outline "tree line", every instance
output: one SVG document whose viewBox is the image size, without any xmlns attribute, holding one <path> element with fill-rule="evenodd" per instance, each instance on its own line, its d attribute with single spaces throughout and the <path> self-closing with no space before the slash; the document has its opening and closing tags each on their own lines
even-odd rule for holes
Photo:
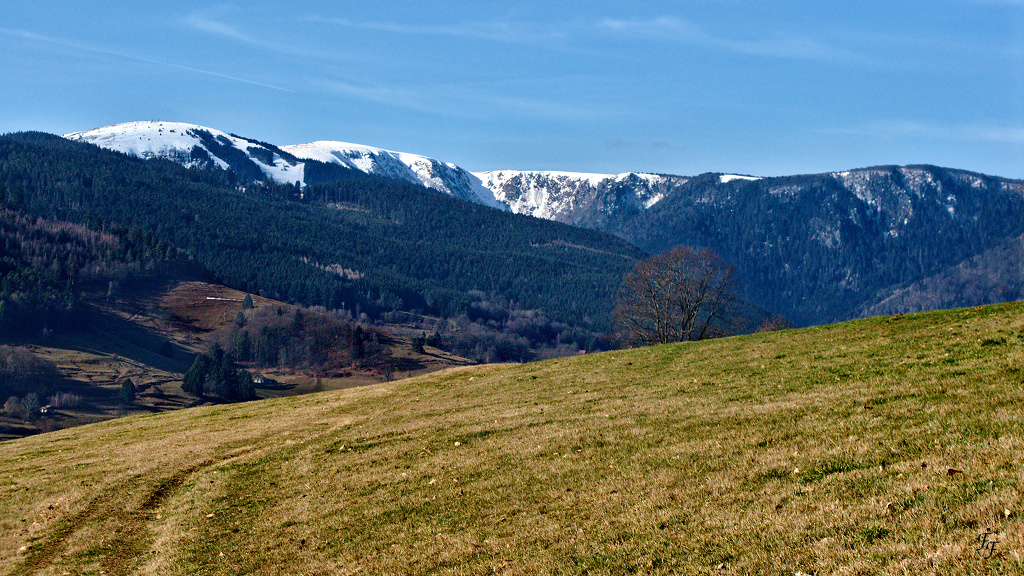
<svg viewBox="0 0 1024 576">
<path fill-rule="evenodd" d="M 381 369 L 392 354 L 374 327 L 357 324 L 346 310 L 330 312 L 321 307 L 307 308 L 283 304 L 244 308 L 236 313 L 235 320 L 212 335 L 213 340 L 236 360 L 260 368 L 278 368 L 302 371 L 323 376 L 340 375 L 348 372 L 353 368 Z"/>
</svg>

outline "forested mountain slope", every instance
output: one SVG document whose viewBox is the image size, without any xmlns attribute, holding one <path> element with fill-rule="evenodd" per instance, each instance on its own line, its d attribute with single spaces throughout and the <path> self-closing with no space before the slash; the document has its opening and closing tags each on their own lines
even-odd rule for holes
<svg viewBox="0 0 1024 576">
<path fill-rule="evenodd" d="M 736 266 L 745 283 L 743 297 L 800 325 L 828 323 L 874 313 L 874 303 L 886 301 L 885 312 L 905 312 L 997 302 L 1019 297 L 1012 280 L 1024 266 L 1024 252 L 1014 240 L 1024 233 L 1024 182 L 935 166 L 884 166 L 832 173 L 769 178 L 716 174 L 687 177 L 632 174 L 609 177 L 538 172 L 505 171 L 480 174 L 499 199 L 508 203 L 512 210 L 613 233 L 654 254 L 678 245 L 712 248 Z M 971 274 L 955 273 L 956 268 L 970 268 Z M 915 285 L 935 276 L 925 287 Z"/>
<path fill-rule="evenodd" d="M 242 181 L 266 179 L 307 184 L 351 178 L 353 174 L 379 174 L 413 182 L 461 199 L 615 234 L 654 254 L 677 245 L 713 248 L 738 268 L 746 286 L 744 297 L 801 325 L 826 323 L 872 313 L 875 304 L 886 301 L 885 310 L 905 312 L 940 306 L 967 306 L 1015 297 L 1004 280 L 1024 265 L 1024 252 L 1005 248 L 1024 232 L 1022 205 L 1024 182 L 934 166 L 885 166 L 830 173 L 770 178 L 710 173 L 694 177 L 636 173 L 604 174 L 509 170 L 470 173 L 456 165 L 413 154 L 332 141 L 281 147 L 190 125 L 179 124 L 172 135 L 170 123 L 127 123 L 68 135 L 144 157 L 161 156 L 188 165 L 225 166 Z M 911 286 L 937 275 L 944 277 L 924 289 Z M 1000 245 L 1000 259 L 981 256 Z M 972 268 L 970 276 L 953 272 L 957 266 Z"/>
<path fill-rule="evenodd" d="M 652 253 L 679 244 L 710 246 L 738 268 L 747 285 L 744 295 L 755 303 L 784 316 L 800 325 L 819 324 L 857 317 L 866 304 L 884 296 L 900 286 L 914 283 L 1024 234 L 1024 182 L 929 166 L 893 167 L 889 166 L 838 173 L 748 180 L 709 175 L 693 178 L 665 195 L 664 199 L 623 225 L 616 233 Z M 995 267 L 984 274 L 1000 277 L 1000 268 L 1024 266 L 1024 252 L 1005 251 L 1006 260 L 989 262 Z M 980 304 L 961 286 L 953 285 L 944 301 L 953 306 Z"/>
<path fill-rule="evenodd" d="M 543 309 L 553 319 L 604 329 L 621 276 L 644 254 L 629 244 L 610 235 L 467 203 L 400 180 L 367 177 L 298 188 L 289 184 L 241 183 L 235 174 L 221 170 L 190 170 L 162 159 L 148 161 L 50 135 L 27 133 L 0 137 L 0 198 L 31 213 L 72 221 L 98 220 L 150 230 L 161 240 L 184 250 L 226 283 L 241 290 L 262 292 L 270 297 L 354 311 L 421 310 L 449 316 L 459 315 L 472 300 L 470 290 L 496 294 L 525 308 Z"/>
</svg>

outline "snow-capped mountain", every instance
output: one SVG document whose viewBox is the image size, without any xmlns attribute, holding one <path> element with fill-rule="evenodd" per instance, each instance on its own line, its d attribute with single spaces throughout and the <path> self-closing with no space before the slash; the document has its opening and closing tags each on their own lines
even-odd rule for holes
<svg viewBox="0 0 1024 576">
<path fill-rule="evenodd" d="M 409 181 L 469 201 L 496 208 L 507 209 L 506 205 L 496 200 L 492 192 L 481 185 L 481 180 L 458 166 L 419 155 L 392 151 L 369 146 L 332 141 L 324 141 L 280 147 L 198 125 L 173 122 L 146 121 L 120 124 L 66 134 L 67 139 L 86 142 L 142 158 L 165 158 L 189 167 L 207 168 L 216 167 L 233 171 L 241 178 L 251 180 L 269 179 L 281 183 L 305 185 L 315 183 L 308 168 L 310 162 Z"/>
<path fill-rule="evenodd" d="M 185 123 L 150 121 L 125 123 L 68 134 L 65 138 L 87 142 L 142 158 L 162 157 L 190 167 L 227 169 L 248 180 L 270 179 L 280 183 L 312 184 L 323 179 L 314 178 L 310 162 L 409 181 L 469 201 L 518 213 L 575 224 L 592 225 L 621 214 L 646 209 L 660 201 L 671 188 L 687 181 L 684 177 L 637 173 L 605 174 L 506 170 L 472 173 L 454 164 L 415 154 L 338 141 L 322 141 L 280 147 L 206 127 Z"/>
<path fill-rule="evenodd" d="M 497 199 L 510 207 L 513 212 L 531 215 L 537 217 L 565 221 L 574 220 L 580 208 L 602 204 L 605 210 L 626 208 L 646 209 L 660 201 L 671 186 L 687 181 L 684 177 L 636 173 L 612 174 L 501 170 L 474 173 L 484 186 L 493 192 Z M 615 201 L 611 204 L 607 203 L 608 198 Z"/>
<path fill-rule="evenodd" d="M 144 158 L 163 157 L 188 166 L 229 168 L 244 181 L 267 179 L 309 185 L 366 173 L 409 181 L 475 203 L 612 233 L 653 254 L 680 244 L 712 248 L 735 266 L 746 284 L 744 297 L 801 325 L 853 318 L 870 310 L 905 311 L 938 303 L 960 305 L 1022 297 L 1014 279 L 1024 267 L 1024 182 L 934 166 L 885 166 L 819 174 L 761 178 L 747 175 L 710 173 L 689 177 L 640 173 L 606 174 L 504 170 L 472 173 L 456 165 L 423 156 L 344 142 L 325 141 L 281 147 L 194 125 L 162 122 L 136 122 L 70 134 L 67 138 L 85 141 Z"/>
<path fill-rule="evenodd" d="M 334 141 L 318 141 L 313 143 L 285 146 L 281 148 L 298 158 L 342 165 L 365 173 L 405 180 L 466 200 L 497 208 L 506 208 L 505 204 L 498 202 L 491 191 L 481 185 L 480 179 L 455 164 L 443 162 L 420 155 L 393 151 L 363 145 Z"/>
<path fill-rule="evenodd" d="M 189 167 L 207 168 L 216 167 L 233 171 L 241 177 L 253 180 L 259 180 L 266 177 L 280 183 L 304 183 L 304 165 L 292 156 L 271 145 L 233 135 L 214 129 L 186 123 L 149 121 L 125 123 L 66 134 L 64 138 L 91 143 L 109 149 L 146 159 L 157 157 L 168 159 Z"/>
<path fill-rule="evenodd" d="M 772 198 L 793 200 L 808 196 L 813 188 L 841 189 L 859 199 L 888 236 L 899 236 L 915 206 L 931 205 L 955 218 L 966 191 L 996 186 L 1021 193 L 1019 182 L 994 179 L 967 172 L 917 167 L 875 167 L 825 174 L 770 178 L 730 174 L 708 174 L 697 177 L 637 173 L 609 174 L 508 170 L 469 172 L 458 165 L 415 154 L 338 141 L 322 141 L 281 147 L 194 124 L 154 121 L 125 123 L 68 134 L 64 136 L 143 158 L 162 157 L 190 167 L 231 169 L 242 180 L 268 179 L 281 183 L 307 185 L 360 172 L 408 181 L 461 199 L 496 208 L 622 235 L 648 249 L 653 248 L 622 231 L 626 222 L 660 205 L 663 211 L 676 211 L 681 204 L 697 204 L 726 209 L 752 185 Z M 834 236 L 831 227 L 818 233 L 822 239 Z"/>
</svg>

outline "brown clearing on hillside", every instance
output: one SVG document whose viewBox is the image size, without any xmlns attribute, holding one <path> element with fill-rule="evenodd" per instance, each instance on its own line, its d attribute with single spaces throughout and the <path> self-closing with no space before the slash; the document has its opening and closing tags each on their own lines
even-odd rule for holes
<svg viewBox="0 0 1024 576">
<path fill-rule="evenodd" d="M 77 406 L 58 408 L 29 422 L 0 413 L 0 440 L 14 438 L 128 415 L 160 412 L 217 402 L 190 396 L 181 390 L 181 379 L 197 353 L 205 351 L 214 332 L 235 320 L 246 293 L 223 286 L 194 280 L 161 284 L 156 283 L 119 292 L 113 297 L 94 295 L 88 299 L 92 321 L 86 331 L 57 333 L 45 339 L 2 343 L 26 346 L 35 354 L 54 363 L 63 378 L 52 390 L 39 391 L 41 405 L 48 404 L 52 395 L 59 392 L 77 395 L 81 400 Z M 312 375 L 296 370 L 247 368 L 254 373 L 265 373 L 278 383 L 257 389 L 258 396 L 263 398 L 288 396 L 374 384 L 385 381 L 423 374 L 453 366 L 471 364 L 467 360 L 428 346 L 424 355 L 412 351 L 410 338 L 382 332 L 379 341 L 391 351 L 391 363 L 388 371 L 375 367 L 344 367 L 328 374 Z M 136 400 L 126 407 L 117 394 L 125 381 L 132 381 L 136 387 Z M 289 305 L 252 294 L 255 307 Z M 169 342 L 171 356 L 164 355 Z M 307 315 L 317 312 L 303 309 Z"/>
</svg>

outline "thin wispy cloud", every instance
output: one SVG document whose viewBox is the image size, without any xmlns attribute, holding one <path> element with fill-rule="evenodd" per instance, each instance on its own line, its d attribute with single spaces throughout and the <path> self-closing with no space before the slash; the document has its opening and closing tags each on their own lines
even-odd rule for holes
<svg viewBox="0 0 1024 576">
<path fill-rule="evenodd" d="M 372 85 L 349 80 L 327 79 L 321 79 L 310 82 L 312 86 L 326 92 L 354 98 L 378 104 L 382 104 L 413 111 L 434 114 L 443 114 L 443 109 L 428 104 L 425 100 L 421 90 L 413 88 L 406 89 L 381 85 Z"/>
<path fill-rule="evenodd" d="M 184 23 L 193 29 L 245 43 L 256 45 L 264 45 L 264 43 L 240 31 L 235 27 L 220 21 L 198 13 L 193 13 L 185 18 Z"/>
<path fill-rule="evenodd" d="M 341 18 L 333 18 L 317 16 L 308 16 L 306 21 L 360 30 L 384 32 L 403 35 L 426 35 L 478 39 L 503 43 L 530 44 L 563 40 L 567 38 L 566 32 L 558 27 L 533 24 L 493 21 L 489 22 L 467 22 L 454 25 L 414 25 L 374 21 L 360 21 Z"/>
<path fill-rule="evenodd" d="M 509 96 L 506 91 L 474 82 L 463 84 L 394 84 L 390 85 L 365 83 L 349 79 L 314 80 L 311 85 L 328 92 L 375 103 L 438 116 L 465 119 L 486 119 L 502 114 L 512 114 L 520 118 L 568 121 L 594 119 L 603 116 L 602 112 L 587 106 L 575 105 L 553 100 L 520 96 Z"/>
<path fill-rule="evenodd" d="M 353 29 L 384 32 L 399 35 L 428 35 L 479 39 L 493 42 L 521 44 L 563 48 L 571 44 L 592 43 L 596 33 L 627 39 L 639 39 L 657 42 L 698 45 L 740 54 L 784 58 L 831 60 L 856 56 L 813 38 L 780 34 L 749 40 L 715 36 L 691 21 L 671 16 L 633 20 L 611 18 L 557 22 L 469 22 L 445 25 L 411 24 L 310 16 L 304 20 Z"/>
<path fill-rule="evenodd" d="M 558 120 L 582 120 L 595 119 L 603 115 L 596 110 L 569 102 L 556 102 L 540 99 L 521 97 L 514 98 L 492 94 L 488 95 L 481 95 L 481 100 L 492 100 L 498 107 L 515 112 L 520 115 L 536 118 Z"/>
<path fill-rule="evenodd" d="M 240 28 L 219 18 L 203 12 L 195 12 L 179 20 L 179 24 L 196 31 L 218 38 L 261 49 L 268 54 L 336 62 L 346 61 L 352 57 L 333 46 L 329 49 L 312 48 L 304 39 L 288 42 L 274 42 L 244 31 Z"/>
<path fill-rule="evenodd" d="M 675 17 L 657 17 L 659 18 L 630 20 L 604 19 L 597 24 L 598 29 L 621 37 L 638 38 L 675 43 L 699 45 L 741 54 L 772 57 L 825 60 L 853 56 L 812 38 L 790 35 L 776 34 L 769 37 L 752 40 L 745 40 L 715 36 L 696 24 L 687 20 Z"/>
<path fill-rule="evenodd" d="M 1024 127 L 989 124 L 958 124 L 948 125 L 934 124 L 912 121 L 881 121 L 858 127 L 824 130 L 825 133 L 886 138 L 898 137 L 907 138 L 922 138 L 980 142 L 1017 145 L 1024 145 Z"/>
<path fill-rule="evenodd" d="M 517 78 L 514 82 L 502 76 L 487 80 L 467 80 L 461 83 L 411 83 L 399 80 L 389 81 L 356 72 L 347 75 L 327 73 L 322 77 L 309 80 L 304 84 L 315 90 L 416 112 L 449 117 L 482 119 L 495 110 L 523 117 L 550 119 L 574 119 L 596 117 L 595 113 L 585 107 L 549 99 L 510 94 L 509 86 L 520 88 L 531 79 Z M 551 27 L 529 26 L 499 22 L 438 25 L 367 21 L 309 16 L 301 20 L 346 28 L 401 35 L 437 36 L 481 39 L 494 42 L 525 42 L 533 44 L 556 41 L 564 36 L 563 31 Z M 222 15 L 195 13 L 182 20 L 190 28 L 235 42 L 250 44 L 277 53 L 297 53 L 302 47 L 285 47 L 255 38 L 238 28 L 219 19 Z"/>
<path fill-rule="evenodd" d="M 145 64 L 171 68 L 224 79 L 284 92 L 295 92 L 293 90 L 270 84 L 219 72 L 167 61 L 148 58 L 78 42 L 47 36 L 24 30 L 18 30 L 0 29 L 0 33 L 39 43 L 73 49 L 79 52 L 118 58 Z"/>
</svg>

